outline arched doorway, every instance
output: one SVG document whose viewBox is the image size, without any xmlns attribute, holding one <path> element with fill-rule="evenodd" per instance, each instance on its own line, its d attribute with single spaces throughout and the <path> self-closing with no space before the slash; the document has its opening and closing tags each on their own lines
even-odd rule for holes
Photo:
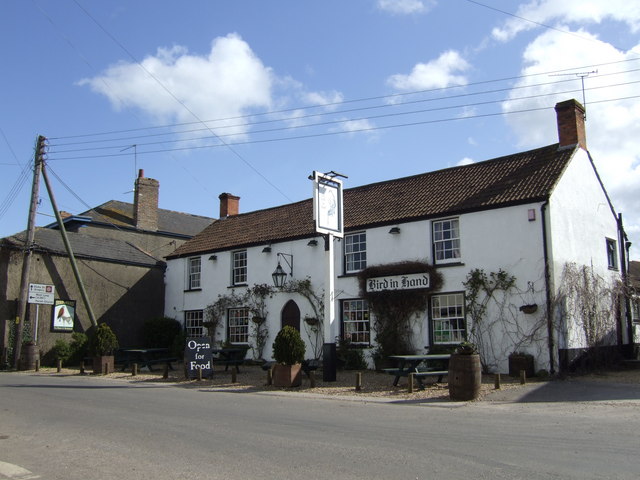
<svg viewBox="0 0 640 480">
<path fill-rule="evenodd" d="M 300 311 L 295 301 L 289 300 L 285 305 L 282 310 L 281 315 L 281 328 L 287 325 L 291 326 L 300 332 Z"/>
</svg>

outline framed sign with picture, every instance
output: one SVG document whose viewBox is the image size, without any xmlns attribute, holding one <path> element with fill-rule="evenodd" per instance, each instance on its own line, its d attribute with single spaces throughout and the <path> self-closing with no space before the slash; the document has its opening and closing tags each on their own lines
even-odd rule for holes
<svg viewBox="0 0 640 480">
<path fill-rule="evenodd" d="M 72 332 L 74 328 L 75 318 L 76 300 L 67 300 L 55 299 L 53 307 L 52 322 L 52 326 L 51 330 L 54 332 Z"/>
</svg>

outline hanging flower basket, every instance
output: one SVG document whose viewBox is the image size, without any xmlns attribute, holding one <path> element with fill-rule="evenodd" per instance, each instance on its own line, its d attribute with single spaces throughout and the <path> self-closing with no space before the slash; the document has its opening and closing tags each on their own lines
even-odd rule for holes
<svg viewBox="0 0 640 480">
<path fill-rule="evenodd" d="M 304 319 L 305 323 L 306 323 L 311 326 L 315 326 L 318 325 L 319 321 L 317 318 L 313 317 L 305 317 Z"/>
<path fill-rule="evenodd" d="M 253 318 L 252 316 L 252 321 L 258 325 L 264 323 L 266 319 L 265 317 L 255 316 Z"/>
<path fill-rule="evenodd" d="M 523 305 L 519 308 L 523 313 L 527 314 L 531 314 L 536 312 L 538 308 L 537 304 L 526 304 L 528 305 Z"/>
</svg>

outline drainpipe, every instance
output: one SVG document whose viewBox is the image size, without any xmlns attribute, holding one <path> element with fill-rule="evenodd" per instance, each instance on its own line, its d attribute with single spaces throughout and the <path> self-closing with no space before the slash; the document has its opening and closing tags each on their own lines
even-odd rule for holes
<svg viewBox="0 0 640 480">
<path fill-rule="evenodd" d="M 553 324 L 552 317 L 553 312 L 551 296 L 552 298 L 550 274 L 550 268 L 548 252 L 546 213 L 548 202 L 547 200 L 540 206 L 541 214 L 542 233 L 543 245 L 544 267 L 545 290 L 546 298 L 546 308 L 549 356 L 550 374 L 555 374 L 555 352 Z"/>
<path fill-rule="evenodd" d="M 618 237 L 618 241 L 620 253 L 620 268 L 624 292 L 625 316 L 627 327 L 628 345 L 628 358 L 633 358 L 634 345 L 633 326 L 631 315 L 631 308 L 629 294 L 629 283 L 627 265 L 627 243 L 626 232 L 625 234 L 621 213 L 619 213 L 617 217 Z"/>
</svg>

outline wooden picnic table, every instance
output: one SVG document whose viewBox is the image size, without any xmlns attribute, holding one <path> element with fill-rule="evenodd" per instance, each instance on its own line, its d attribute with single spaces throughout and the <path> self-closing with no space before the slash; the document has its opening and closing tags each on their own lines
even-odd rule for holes
<svg viewBox="0 0 640 480">
<path fill-rule="evenodd" d="M 119 349 L 117 353 L 118 363 L 122 363 L 122 371 L 130 367 L 134 364 L 138 364 L 142 367 L 146 367 L 152 372 L 152 365 L 162 363 L 168 365 L 169 369 L 173 369 L 170 363 L 177 361 L 178 359 L 174 357 L 169 357 L 169 348 L 161 348 L 133 348 Z"/>
<path fill-rule="evenodd" d="M 445 370 L 433 368 L 429 363 L 447 361 L 451 358 L 449 354 L 421 354 L 419 355 L 393 355 L 388 358 L 398 361 L 398 366 L 394 368 L 385 369 L 386 372 L 394 376 L 393 386 L 397 386 L 398 382 L 401 377 L 408 377 L 410 373 L 418 380 L 421 388 L 425 388 L 422 379 L 429 376 L 438 376 L 437 382 L 442 382 L 443 377 L 448 374 L 448 366 Z"/>
<path fill-rule="evenodd" d="M 213 362 L 216 363 L 225 363 L 225 371 L 227 371 L 229 366 L 236 366 L 236 370 L 239 374 L 239 366 L 243 364 L 249 347 L 245 346 L 238 346 L 236 347 L 228 347 L 217 349 L 212 349 L 212 354 L 214 355 Z"/>
</svg>

